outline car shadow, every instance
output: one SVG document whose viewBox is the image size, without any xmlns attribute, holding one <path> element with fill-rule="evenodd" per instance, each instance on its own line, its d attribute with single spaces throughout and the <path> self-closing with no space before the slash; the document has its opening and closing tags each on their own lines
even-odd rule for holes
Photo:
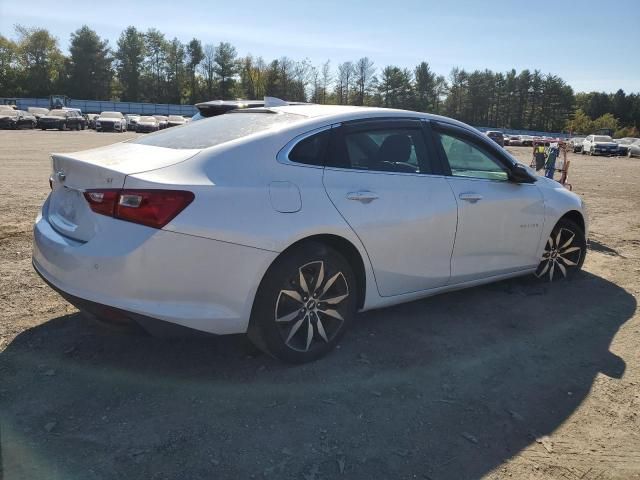
<svg viewBox="0 0 640 480">
<path fill-rule="evenodd" d="M 627 291 L 604 279 L 584 272 L 574 280 L 551 285 L 529 278 L 516 279 L 361 314 L 337 350 L 314 364 L 290 367 L 256 352 L 242 336 L 166 339 L 110 332 L 89 323 L 78 313 L 55 318 L 18 335 L 0 355 L 0 477 L 40 479 L 175 478 L 328 478 L 406 478 L 457 479 L 480 478 L 531 444 L 540 448 L 535 461 L 544 463 L 546 452 L 535 440 L 552 433 L 575 412 L 589 392 L 598 374 L 621 379 L 626 363 L 608 350 L 618 328 L 635 314 L 636 300 Z"/>
</svg>

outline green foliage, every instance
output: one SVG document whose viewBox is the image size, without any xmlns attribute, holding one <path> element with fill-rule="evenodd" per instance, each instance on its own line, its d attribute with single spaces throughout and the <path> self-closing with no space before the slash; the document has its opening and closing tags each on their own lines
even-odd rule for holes
<svg viewBox="0 0 640 480">
<path fill-rule="evenodd" d="M 16 50 L 20 73 L 20 83 L 25 91 L 34 96 L 46 96 L 56 89 L 61 87 L 64 70 L 64 58 L 58 46 L 57 39 L 50 34 L 47 29 L 37 28 L 29 28 L 18 25 L 14 28 L 18 37 Z"/>
<path fill-rule="evenodd" d="M 567 121 L 566 128 L 569 132 L 576 134 L 584 135 L 588 135 L 594 131 L 594 124 L 592 119 L 582 110 L 578 109 L 573 116 L 573 118 Z"/>
<path fill-rule="evenodd" d="M 107 41 L 101 40 L 97 33 L 85 25 L 71 35 L 70 54 L 67 70 L 66 91 L 73 92 L 76 98 L 105 100 L 110 98 L 110 93 L 112 73 L 112 56 Z"/>
<path fill-rule="evenodd" d="M 593 121 L 593 130 L 605 129 L 618 130 L 618 120 L 610 113 L 605 113 Z"/>
<path fill-rule="evenodd" d="M 122 93 L 121 98 L 125 101 L 138 101 L 141 97 L 141 88 L 140 79 L 142 71 L 142 67 L 146 53 L 144 35 L 132 26 L 128 26 L 122 33 L 117 43 L 118 48 L 115 54 L 116 64 L 116 71 L 121 89 Z"/>
<path fill-rule="evenodd" d="M 19 81 L 21 74 L 20 66 L 18 62 L 18 48 L 15 42 L 0 35 L 0 92 L 4 92 L 4 94 L 11 97 L 20 95 L 21 90 L 21 86 Z"/>
<path fill-rule="evenodd" d="M 614 138 L 623 138 L 627 137 L 640 138 L 640 130 L 637 129 L 639 128 L 633 127 L 623 127 L 622 129 L 616 130 L 614 134 Z"/>
<path fill-rule="evenodd" d="M 229 99 L 235 81 L 234 77 L 238 71 L 237 56 L 237 50 L 229 43 L 225 42 L 221 42 L 215 49 L 214 56 L 214 63 L 213 71 L 218 78 L 219 86 L 219 95 L 224 99 Z"/>
</svg>

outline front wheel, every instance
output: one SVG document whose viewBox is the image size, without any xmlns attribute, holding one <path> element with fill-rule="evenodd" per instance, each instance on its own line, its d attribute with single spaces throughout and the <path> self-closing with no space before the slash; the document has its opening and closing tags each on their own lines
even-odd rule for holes
<svg viewBox="0 0 640 480">
<path fill-rule="evenodd" d="M 333 349 L 342 337 L 356 312 L 356 280 L 351 266 L 339 252 L 322 244 L 311 242 L 294 248 L 275 261 L 262 281 L 254 302 L 248 336 L 258 348 L 281 360 L 292 363 L 305 363 L 319 358 Z"/>
<path fill-rule="evenodd" d="M 586 241 L 584 231 L 574 222 L 567 219 L 561 219 L 555 226 L 548 239 L 539 265 L 535 273 L 540 280 L 551 282 L 570 277 L 582 269 L 586 253 Z"/>
</svg>

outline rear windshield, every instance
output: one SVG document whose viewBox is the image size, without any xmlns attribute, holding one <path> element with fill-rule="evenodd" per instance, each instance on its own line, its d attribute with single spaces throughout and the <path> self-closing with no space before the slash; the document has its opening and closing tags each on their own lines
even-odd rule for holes
<svg viewBox="0 0 640 480">
<path fill-rule="evenodd" d="M 67 115 L 67 111 L 61 110 L 51 110 L 48 115 L 50 116 L 63 117 Z"/>
<path fill-rule="evenodd" d="M 239 113 L 230 113 L 205 119 L 195 122 L 191 122 L 185 125 L 164 130 L 158 133 L 136 139 L 131 143 L 178 149 L 201 149 L 214 146 L 256 133 L 270 130 L 288 124 L 303 120 L 305 117 L 299 115 L 284 113 L 264 113 L 250 112 L 246 111 Z"/>
<path fill-rule="evenodd" d="M 172 121 L 183 121 L 184 119 L 183 117 L 179 116 L 172 115 L 167 118 Z"/>
<path fill-rule="evenodd" d="M 611 137 L 607 136 L 595 136 L 594 139 L 594 141 L 599 142 L 610 142 L 612 141 Z"/>
<path fill-rule="evenodd" d="M 121 118 L 123 117 L 122 113 L 118 112 L 102 112 L 100 115 L 101 117 L 106 118 Z"/>
</svg>

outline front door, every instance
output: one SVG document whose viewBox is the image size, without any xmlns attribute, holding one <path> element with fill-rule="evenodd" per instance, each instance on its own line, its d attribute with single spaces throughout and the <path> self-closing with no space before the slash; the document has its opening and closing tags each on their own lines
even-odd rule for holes
<svg viewBox="0 0 640 480">
<path fill-rule="evenodd" d="M 452 171 L 448 179 L 458 205 L 458 225 L 454 249 L 451 261 L 452 276 L 451 283 L 459 283 L 535 267 L 540 262 L 537 253 L 544 221 L 544 202 L 542 194 L 535 183 L 521 184 L 510 182 L 508 174 L 508 167 L 492 149 L 500 147 L 487 146 L 483 141 L 459 128 L 440 125 L 434 135 Z"/>
<path fill-rule="evenodd" d="M 389 296 L 425 290 L 445 285 L 450 277 L 450 260 L 456 231 L 457 205 L 446 177 L 438 172 L 434 162 L 436 153 L 427 149 L 423 122 L 415 120 L 389 120 L 347 123 L 334 131 L 324 173 L 324 186 L 332 202 L 363 243 L 371 262 L 380 295 Z"/>
</svg>

